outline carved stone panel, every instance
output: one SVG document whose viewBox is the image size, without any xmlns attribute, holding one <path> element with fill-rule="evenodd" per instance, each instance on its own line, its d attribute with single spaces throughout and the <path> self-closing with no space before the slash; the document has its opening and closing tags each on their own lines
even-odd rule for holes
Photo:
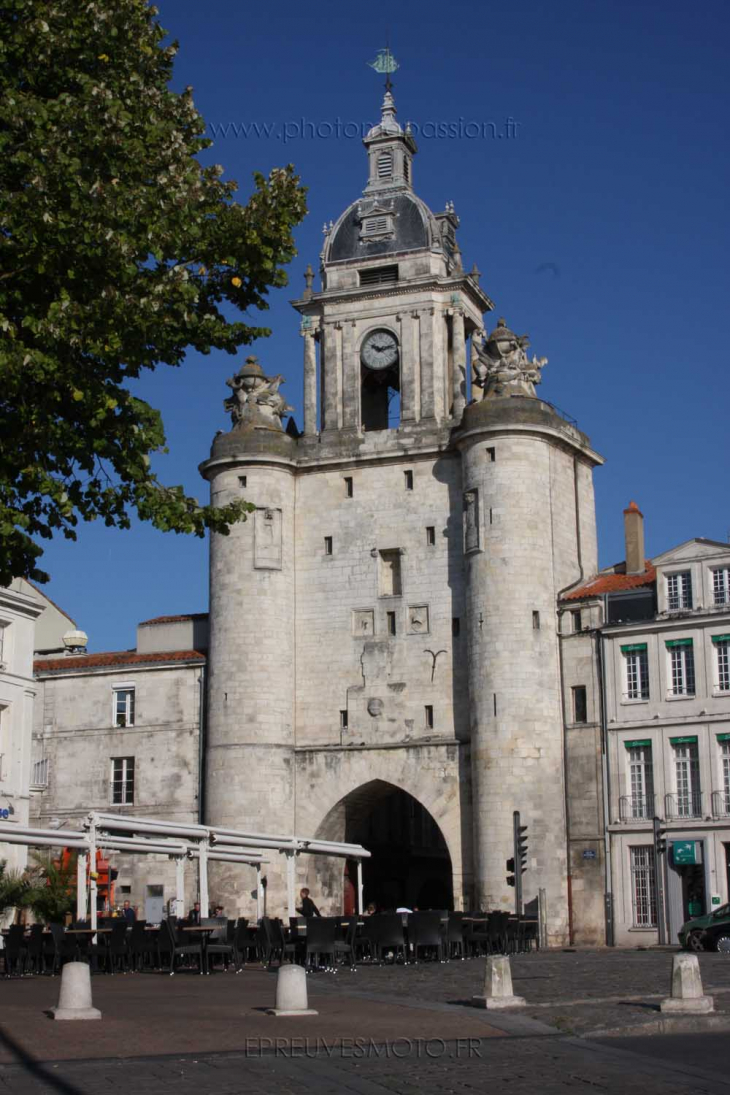
<svg viewBox="0 0 730 1095">
<path fill-rule="evenodd" d="M 352 622 L 353 636 L 357 638 L 372 638 L 374 634 L 374 610 L 370 609 L 355 609 L 352 614 Z"/>
<path fill-rule="evenodd" d="M 254 569 L 282 570 L 282 513 L 281 509 L 262 508 L 255 511 L 254 520 Z"/>
<path fill-rule="evenodd" d="M 480 550 L 480 530 L 478 490 L 474 488 L 466 491 L 464 495 L 464 553 Z"/>
<path fill-rule="evenodd" d="M 428 605 L 420 605 L 416 606 L 409 606 L 408 610 L 407 623 L 408 634 L 426 634 L 430 631 L 429 610 Z"/>
</svg>

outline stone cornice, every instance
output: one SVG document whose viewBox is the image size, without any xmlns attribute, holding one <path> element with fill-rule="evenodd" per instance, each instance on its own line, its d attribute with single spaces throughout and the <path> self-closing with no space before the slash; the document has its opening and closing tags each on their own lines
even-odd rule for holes
<svg viewBox="0 0 730 1095">
<path fill-rule="evenodd" d="M 289 301 L 298 312 L 310 314 L 316 309 L 316 314 L 321 314 L 321 306 L 325 304 L 338 304 L 405 296 L 425 290 L 447 293 L 459 290 L 468 294 L 481 313 L 494 310 L 494 303 L 469 276 L 463 276 L 444 279 L 430 277 L 420 281 L 400 282 L 389 285 L 358 287 L 319 292 L 309 297 Z M 453 307 L 449 300 L 448 306 Z"/>
</svg>

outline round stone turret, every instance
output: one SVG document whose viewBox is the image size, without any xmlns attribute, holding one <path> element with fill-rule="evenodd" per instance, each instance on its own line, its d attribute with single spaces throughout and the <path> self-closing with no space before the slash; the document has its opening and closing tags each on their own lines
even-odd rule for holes
<svg viewBox="0 0 730 1095">
<path fill-rule="evenodd" d="M 281 377 L 268 378 L 255 358 L 250 358 L 228 383 L 233 395 L 225 402 L 234 422 L 233 429 L 214 438 L 210 459 L 200 466 L 201 473 L 210 482 L 212 504 L 221 506 L 242 497 L 257 507 L 245 520 L 232 526 L 228 535 L 210 534 L 210 628 L 204 821 L 209 824 L 260 832 L 294 832 L 294 532 L 296 439 L 283 431 L 280 419 L 290 409 L 278 391 Z M 226 864 L 210 864 L 211 891 L 232 914 L 249 909 L 248 894 L 252 887 L 250 868 Z M 284 908 L 284 888 L 274 863 L 268 872 L 270 905 Z"/>
<path fill-rule="evenodd" d="M 528 830 L 528 869 L 523 881 L 526 902 L 535 898 L 540 887 L 546 889 L 552 941 L 566 939 L 567 924 L 565 800 L 562 717 L 556 607 L 558 591 L 596 568 L 592 468 L 601 459 L 589 448 L 588 438 L 539 398 L 518 393 L 522 383 L 513 376 L 503 384 L 501 397 L 494 391 L 466 407 L 460 428 L 453 437 L 462 457 L 468 672 L 470 684 L 471 753 L 475 852 L 476 907 L 511 908 L 515 893 L 507 885 L 506 860 L 513 855 L 513 811 L 518 810 Z M 515 336 L 504 326 L 507 354 L 514 352 Z"/>
</svg>

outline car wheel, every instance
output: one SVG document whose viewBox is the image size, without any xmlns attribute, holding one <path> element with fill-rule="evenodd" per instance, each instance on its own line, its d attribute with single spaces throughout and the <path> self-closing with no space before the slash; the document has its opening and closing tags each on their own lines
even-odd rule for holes
<svg viewBox="0 0 730 1095">
<path fill-rule="evenodd" d="M 724 933 L 715 937 L 715 950 L 721 953 L 730 954 L 730 933 Z"/>
<path fill-rule="evenodd" d="M 690 933 L 687 939 L 687 949 L 695 953 L 704 951 L 704 946 L 702 936 L 702 932 L 698 931 L 695 931 Z"/>
</svg>

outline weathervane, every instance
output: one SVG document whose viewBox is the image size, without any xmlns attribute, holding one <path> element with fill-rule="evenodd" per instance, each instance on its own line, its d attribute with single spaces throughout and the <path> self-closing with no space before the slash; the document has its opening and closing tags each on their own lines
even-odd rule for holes
<svg viewBox="0 0 730 1095">
<path fill-rule="evenodd" d="M 393 86 L 390 77 L 400 66 L 391 52 L 389 46 L 379 49 L 376 58 L 376 60 L 367 63 L 377 72 L 386 74 L 386 91 L 390 91 Z"/>
</svg>

